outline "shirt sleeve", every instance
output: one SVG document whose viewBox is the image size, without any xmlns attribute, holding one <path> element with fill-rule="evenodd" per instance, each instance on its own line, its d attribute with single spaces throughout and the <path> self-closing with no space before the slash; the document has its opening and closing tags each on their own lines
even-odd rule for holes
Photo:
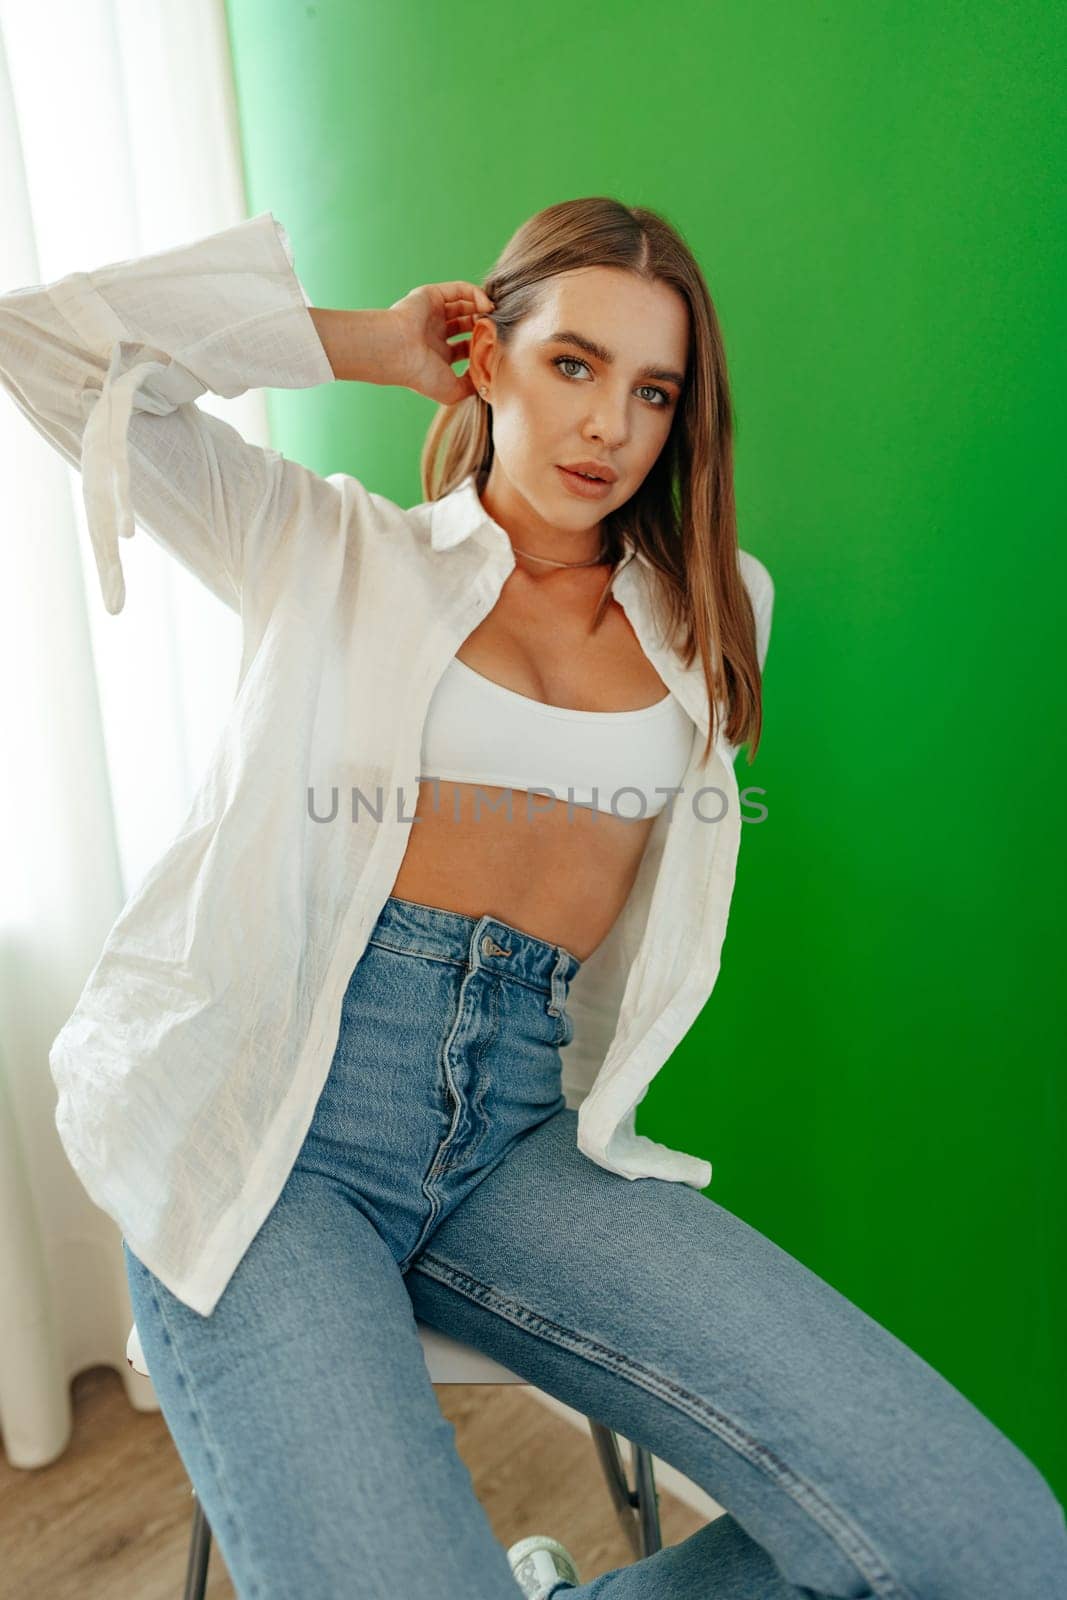
<svg viewBox="0 0 1067 1600">
<path fill-rule="evenodd" d="M 137 522 L 235 611 L 255 562 L 289 533 L 293 507 L 316 503 L 282 480 L 290 468 L 325 501 L 339 495 L 338 488 L 277 454 L 246 442 L 236 429 L 195 405 L 206 391 L 232 398 L 254 387 L 301 388 L 336 380 L 294 269 L 292 249 L 285 230 L 270 211 L 190 243 L 0 295 L 0 382 L 37 431 L 80 471 L 87 523 L 105 606 L 112 615 L 122 610 L 126 593 L 117 540 L 132 537 Z"/>
</svg>

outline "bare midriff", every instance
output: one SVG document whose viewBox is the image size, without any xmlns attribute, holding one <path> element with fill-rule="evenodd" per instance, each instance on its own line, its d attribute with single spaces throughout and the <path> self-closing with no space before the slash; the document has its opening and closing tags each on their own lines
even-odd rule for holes
<svg viewBox="0 0 1067 1600">
<path fill-rule="evenodd" d="M 525 790 L 442 779 L 421 782 L 408 845 L 391 893 L 399 897 L 477 917 L 488 913 L 529 934 L 565 948 L 585 962 L 612 928 L 633 885 L 655 815 L 632 819 Z M 612 599 L 596 633 L 589 623 L 609 569 L 597 567 L 535 580 L 517 566 L 505 583 L 495 608 L 461 644 L 456 656 L 478 673 L 517 693 L 550 705 L 595 712 L 640 710 L 662 700 L 667 688 L 645 655 L 621 607 Z"/>
</svg>

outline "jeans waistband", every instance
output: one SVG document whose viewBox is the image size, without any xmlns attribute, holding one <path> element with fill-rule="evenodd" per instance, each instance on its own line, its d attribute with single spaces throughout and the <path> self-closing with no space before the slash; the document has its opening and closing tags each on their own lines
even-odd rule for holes
<svg viewBox="0 0 1067 1600">
<path fill-rule="evenodd" d="M 565 1005 L 567 988 L 583 964 L 566 947 L 543 940 L 487 913 L 477 917 L 389 895 L 383 906 L 370 939 L 380 936 L 391 947 L 410 954 L 456 960 L 509 977 L 552 996 L 549 1011 L 556 1012 Z"/>
</svg>

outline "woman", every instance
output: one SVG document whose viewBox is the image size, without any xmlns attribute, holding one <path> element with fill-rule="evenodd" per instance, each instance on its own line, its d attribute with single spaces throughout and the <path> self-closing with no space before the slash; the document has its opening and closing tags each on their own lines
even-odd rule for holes
<svg viewBox="0 0 1067 1600">
<path fill-rule="evenodd" d="M 1046 1600 L 1067 1578 L 1064 1515 L 1036 1468 L 944 1378 L 814 1274 L 703 1194 L 711 1165 L 636 1134 L 635 1107 L 714 987 L 741 830 L 733 756 L 758 741 L 772 590 L 764 567 L 736 545 L 729 390 L 719 325 L 697 264 L 676 231 L 654 213 L 600 197 L 548 207 L 519 229 L 486 282 L 423 285 L 383 312 L 311 308 L 271 213 L 191 244 L 0 299 L 0 378 L 33 425 L 82 471 L 90 535 L 108 610 L 124 604 L 118 542 L 137 520 L 241 615 L 243 651 L 233 713 L 183 828 L 123 910 L 51 1055 L 60 1136 L 89 1194 L 120 1223 L 136 1323 L 165 1417 L 243 1596 L 508 1596 L 747 1600 L 808 1596 Z M 505 1553 L 493 1536 L 428 1382 L 413 1312 L 673 1463 L 728 1509 L 686 1542 L 583 1585 L 567 1551 L 538 1535 Z M 422 460 L 426 502 L 405 511 L 343 472 L 326 478 L 249 444 L 194 403 L 201 395 L 337 380 L 403 384 L 442 403 Z"/>
</svg>

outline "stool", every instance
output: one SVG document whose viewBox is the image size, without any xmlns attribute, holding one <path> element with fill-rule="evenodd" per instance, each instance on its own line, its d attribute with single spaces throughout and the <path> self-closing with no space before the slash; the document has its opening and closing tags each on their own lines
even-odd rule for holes
<svg viewBox="0 0 1067 1600">
<path fill-rule="evenodd" d="M 590 1428 L 614 1507 L 637 1560 L 662 1549 L 657 1490 L 655 1486 L 651 1453 L 631 1442 L 631 1469 L 635 1484 L 631 1490 L 622 1461 L 616 1434 L 604 1424 L 588 1416 Z M 416 1319 L 416 1325 L 430 1377 L 433 1384 L 509 1383 L 530 1385 L 525 1379 L 470 1346 Z M 191 1491 L 195 1505 L 183 1600 L 204 1600 L 211 1544 L 211 1529 L 194 1487 Z M 151 1378 L 135 1322 L 128 1337 L 126 1354 L 129 1365 L 140 1374 Z"/>
</svg>

